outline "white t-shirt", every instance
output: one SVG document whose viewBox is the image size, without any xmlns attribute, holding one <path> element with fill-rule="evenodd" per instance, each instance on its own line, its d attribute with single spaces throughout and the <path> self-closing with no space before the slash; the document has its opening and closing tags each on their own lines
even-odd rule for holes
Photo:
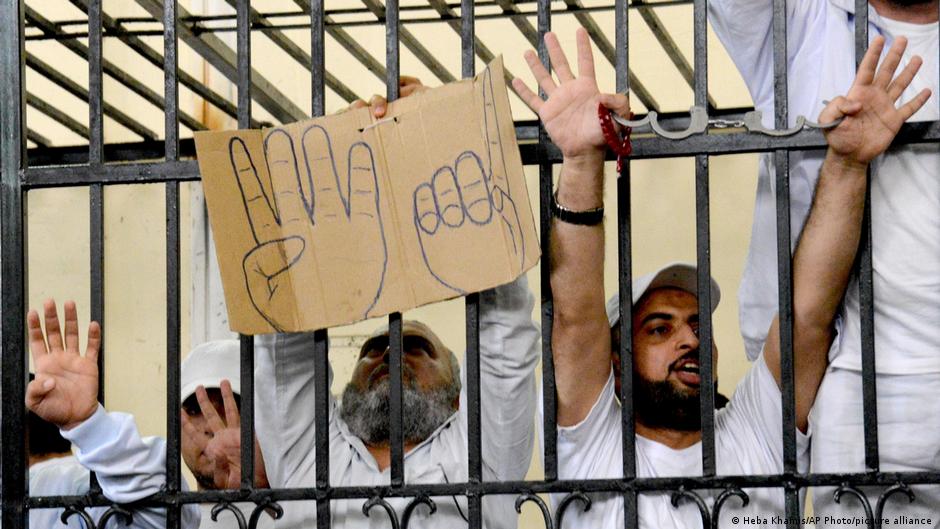
<svg viewBox="0 0 940 529">
<path fill-rule="evenodd" d="M 940 318 L 940 146 L 925 143 L 890 151 L 873 165 L 874 176 L 872 188 L 873 262 L 877 371 L 882 374 L 940 373 L 940 328 L 935 324 Z M 825 101 L 847 93 L 855 77 L 854 0 L 803 0 L 787 3 L 789 114 L 791 126 L 799 115 L 817 119 Z M 739 294 L 740 322 L 749 358 L 757 357 L 777 308 L 776 192 L 772 156 L 762 155 L 760 165 L 751 242 Z M 710 0 L 709 21 L 743 77 L 757 109 L 763 112 L 765 125 L 772 125 L 774 112 L 773 81 L 773 0 Z M 889 46 L 896 35 L 907 35 L 911 41 L 902 66 L 916 53 L 926 62 L 900 101 L 907 101 L 924 87 L 933 88 L 934 96 L 911 121 L 930 121 L 938 119 L 938 48 L 937 25 L 902 24 L 884 18 L 869 8 L 869 38 L 885 34 Z M 794 246 L 808 214 L 825 151 L 793 151 L 790 157 L 791 236 Z M 829 354 L 832 366 L 854 370 L 861 369 L 857 278 L 852 280 L 847 294 L 840 335 Z"/>
<path fill-rule="evenodd" d="M 715 440 L 717 471 L 719 475 L 777 474 L 783 471 L 781 394 L 761 355 L 738 386 L 728 405 L 715 413 Z M 558 428 L 557 449 L 560 479 L 594 479 L 622 477 L 621 411 L 619 402 L 615 397 L 614 380 L 612 374 L 588 416 L 576 426 Z M 636 436 L 636 468 L 639 477 L 702 476 L 702 446 L 700 442 L 687 448 L 676 450 L 654 441 Z M 677 509 L 671 505 L 669 492 L 642 493 L 638 500 L 639 527 L 647 529 L 700 528 L 702 521 L 697 506 L 684 500 Z M 750 498 L 748 506 L 742 509 L 738 499 L 730 498 L 721 510 L 721 526 L 741 526 L 730 521 L 736 515 L 743 524 L 745 515 L 751 517 L 748 526 L 763 527 L 785 526 L 782 522 L 774 522 L 773 516 L 785 517 L 783 490 L 779 488 L 745 489 Z M 583 513 L 576 503 L 565 512 L 565 528 L 599 529 L 623 527 L 623 503 L 620 494 L 593 494 L 591 510 Z M 807 471 L 809 460 L 809 437 L 797 432 L 797 459 L 800 472 Z M 710 506 L 721 491 L 698 491 Z M 565 495 L 553 495 L 552 499 L 555 506 Z"/>
</svg>

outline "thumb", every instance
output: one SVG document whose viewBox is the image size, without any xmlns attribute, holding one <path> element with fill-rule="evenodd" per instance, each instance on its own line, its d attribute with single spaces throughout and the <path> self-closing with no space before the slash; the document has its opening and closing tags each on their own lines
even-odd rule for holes
<svg viewBox="0 0 940 529">
<path fill-rule="evenodd" d="M 35 409 L 56 386 L 56 382 L 54 378 L 44 375 L 38 375 L 36 379 L 29 383 L 27 387 L 26 398 L 26 406 L 35 413 Z"/>
<path fill-rule="evenodd" d="M 629 118 L 631 114 L 628 95 L 620 93 L 615 94 L 600 94 L 599 99 L 600 103 L 619 116 L 625 118 Z"/>
<path fill-rule="evenodd" d="M 823 124 L 830 123 L 839 119 L 845 116 L 849 116 L 857 114 L 862 108 L 862 104 L 858 102 L 850 100 L 843 96 L 839 96 L 827 104 L 827 105 L 820 114 L 818 122 Z"/>
</svg>

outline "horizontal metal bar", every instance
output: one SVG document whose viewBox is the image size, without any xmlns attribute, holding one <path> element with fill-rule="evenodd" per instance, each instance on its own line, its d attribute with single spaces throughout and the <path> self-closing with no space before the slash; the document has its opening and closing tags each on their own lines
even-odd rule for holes
<svg viewBox="0 0 940 529">
<path fill-rule="evenodd" d="M 192 159 L 182 161 L 165 161 L 150 163 L 110 163 L 93 166 L 86 165 L 30 167 L 21 174 L 24 188 L 59 187 L 98 184 L 115 184 L 148 183 L 198 180 L 200 176 L 197 162 Z"/>
<path fill-rule="evenodd" d="M 138 507 L 228 501 L 290 501 L 320 499 L 332 500 L 380 497 L 394 497 L 472 495 L 503 495 L 529 493 L 556 493 L 578 491 L 587 493 L 602 492 L 663 491 L 684 489 L 764 488 L 854 485 L 853 486 L 895 485 L 899 482 L 910 485 L 940 483 L 940 472 L 881 472 L 877 473 L 844 473 L 722 476 L 704 477 L 678 477 L 541 481 L 517 481 L 473 483 L 426 484 L 407 484 L 400 487 L 381 486 L 377 487 L 293 488 L 281 489 L 223 490 L 171 493 L 159 492 L 133 505 Z M 51 508 L 69 505 L 98 506 L 111 504 L 110 500 L 100 495 L 30 497 L 27 501 L 30 508 Z"/>
</svg>

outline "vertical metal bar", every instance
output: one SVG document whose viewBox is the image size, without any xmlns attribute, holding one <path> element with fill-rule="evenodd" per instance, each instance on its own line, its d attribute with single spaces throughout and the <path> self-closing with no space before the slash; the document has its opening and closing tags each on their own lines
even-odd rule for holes
<svg viewBox="0 0 940 529">
<path fill-rule="evenodd" d="M 239 0 L 236 10 L 237 22 L 237 91 L 238 127 L 242 129 L 250 128 L 251 119 L 251 39 L 249 13 L 250 7 L 250 0 Z"/>
<path fill-rule="evenodd" d="M 0 392 L 2 396 L 0 430 L 0 477 L 0 525 L 13 529 L 27 528 L 27 511 L 25 507 L 28 471 L 24 427 L 26 420 L 24 399 L 27 376 L 27 362 L 24 345 L 27 276 L 25 264 L 26 208 L 20 175 L 26 164 L 24 76 L 24 28 L 22 0 L 0 0 L 0 80 L 0 145 L 0 241 L 0 293 L 2 300 L 0 339 L 2 343 L 2 355 Z"/>
<path fill-rule="evenodd" d="M 541 266 L 541 316 L 542 336 L 543 414 L 544 475 L 547 482 L 558 479 L 557 445 L 556 391 L 552 344 L 553 306 L 550 279 L 550 271 L 548 266 Z M 539 170 L 540 186 L 540 208 L 541 242 L 544 254 L 543 264 L 549 262 L 550 235 L 551 225 L 550 202 L 553 191 L 553 177 L 552 164 L 540 160 Z M 538 53 L 541 61 L 551 72 L 551 64 L 544 38 L 545 33 L 551 31 L 551 23 L 550 0 L 538 0 Z M 539 129 L 539 146 L 540 158 L 544 156 L 545 145 L 550 141 L 540 122 Z M 540 88 L 540 96 L 545 97 L 544 93 Z"/>
<path fill-rule="evenodd" d="M 89 96 L 88 100 L 89 108 L 89 163 L 93 165 L 103 162 L 103 120 L 102 103 L 103 99 L 102 76 L 102 12 L 101 0 L 89 0 L 88 7 L 88 42 L 89 54 L 88 58 L 89 78 Z"/>
<path fill-rule="evenodd" d="M 871 171 L 869 167 L 867 189 L 859 252 L 859 282 L 863 391 L 863 409 L 865 440 L 865 458 L 867 470 L 878 471 L 880 467 L 878 448 L 878 429 L 874 324 L 874 307 L 871 214 Z M 856 54 L 856 66 L 860 63 L 868 48 L 869 33 L 868 20 L 868 1 L 856 0 L 855 34 Z"/>
<path fill-rule="evenodd" d="M 329 380 L 328 333 L 326 329 L 315 331 L 314 335 L 315 375 L 315 425 L 316 488 L 327 491 L 330 487 L 330 467 L 329 430 L 330 426 L 329 415 L 330 410 L 329 401 L 330 384 Z M 331 525 L 331 502 L 327 499 L 317 499 L 317 529 L 329 529 Z"/>
<path fill-rule="evenodd" d="M 329 490 L 330 486 L 329 411 L 330 382 L 329 377 L 329 345 L 328 330 L 316 330 L 314 334 L 315 378 L 314 410 L 315 414 L 315 452 L 316 468 L 315 485 L 317 489 Z M 324 33 L 325 27 L 324 0 L 313 0 L 309 3 L 311 26 L 311 113 L 314 117 L 323 115 L 325 110 L 325 41 Z M 331 503 L 329 499 L 318 499 L 316 503 L 317 514 L 316 518 L 318 529 L 329 529 L 331 525 Z"/>
<path fill-rule="evenodd" d="M 618 266 L 620 310 L 619 330 L 621 336 L 619 349 L 621 376 L 621 420 L 623 477 L 628 480 L 636 477 L 636 444 L 633 400 L 632 307 L 632 257 L 630 161 L 626 159 L 620 169 L 617 182 L 618 222 Z M 615 8 L 616 72 L 616 85 L 618 92 L 628 93 L 630 88 L 629 61 L 629 16 L 627 0 L 616 0 Z M 624 509 L 624 529 L 632 529 L 638 527 L 637 494 L 635 488 L 623 493 Z"/>
<path fill-rule="evenodd" d="M 166 483 L 167 493 L 178 493 L 181 488 L 181 436 L 180 399 L 181 395 L 180 368 L 181 349 L 180 241 L 179 182 L 166 183 L 165 195 L 166 229 L 167 342 L 167 409 Z M 164 148 L 166 161 L 179 160 L 178 69 L 177 0 L 165 0 L 163 16 L 164 42 L 164 61 L 165 137 Z M 167 504 L 167 529 L 179 529 L 182 523 L 180 503 Z"/>
<path fill-rule="evenodd" d="M 480 311 L 478 294 L 470 294 L 465 299 L 466 350 L 468 425 L 468 466 L 469 482 L 474 484 L 482 482 L 481 409 L 480 382 Z M 461 17 L 460 21 L 462 78 L 472 78 L 475 74 L 475 21 L 474 4 L 472 0 L 461 0 Z M 482 529 L 482 496 L 473 495 L 468 498 L 469 517 L 468 522 L 470 529 Z"/>
<path fill-rule="evenodd" d="M 241 489 L 250 489 L 254 487 L 254 468 L 255 464 L 254 455 L 254 349 L 253 336 L 240 336 L 240 377 L 241 391 L 240 395 L 241 445 Z"/>
<path fill-rule="evenodd" d="M 773 153 L 776 182 L 776 198 L 779 330 L 780 334 L 783 462 L 784 472 L 798 473 L 796 449 L 795 402 L 795 368 L 793 346 L 792 265 L 790 209 L 789 170 L 789 153 L 783 149 Z M 788 124 L 788 67 L 787 12 L 786 0 L 775 0 L 773 6 L 775 128 L 786 128 Z M 799 528 L 798 520 L 800 512 L 798 488 L 788 486 L 784 492 L 788 529 Z"/>
<path fill-rule="evenodd" d="M 715 475 L 714 402 L 713 364 L 711 296 L 709 186 L 708 155 L 698 155 L 695 162 L 696 198 L 696 226 L 699 321 L 699 344 L 702 379 L 701 394 L 701 416 L 703 475 L 708 476 Z M 707 0 L 694 0 L 694 97 L 695 105 L 704 107 L 708 105 L 707 48 Z"/>
<path fill-rule="evenodd" d="M 390 397 L 391 426 L 390 430 L 391 466 L 391 486 L 401 486 L 404 482 L 403 475 L 404 471 L 403 462 L 404 455 L 402 421 L 402 388 L 401 384 L 402 370 L 401 356 L 402 352 L 402 315 L 394 312 L 389 318 L 389 342 L 390 364 L 389 369 L 391 374 Z M 399 35 L 400 25 L 398 0 L 386 0 L 386 86 L 387 98 L 389 103 L 399 97 L 400 61 L 400 42 Z"/>
<path fill-rule="evenodd" d="M 253 385 L 254 359 L 253 336 L 240 336 L 241 424 L 241 485 L 243 489 L 253 488 L 254 466 L 254 393 Z M 236 7 L 237 60 L 238 128 L 249 128 L 251 121 L 251 59 L 250 0 L 239 0 Z"/>
</svg>

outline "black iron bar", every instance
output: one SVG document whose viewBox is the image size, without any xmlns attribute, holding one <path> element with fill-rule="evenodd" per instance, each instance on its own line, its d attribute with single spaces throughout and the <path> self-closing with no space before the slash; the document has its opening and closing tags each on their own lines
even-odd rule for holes
<svg viewBox="0 0 940 529">
<path fill-rule="evenodd" d="M 783 467 L 785 472 L 797 472 L 795 398 L 795 364 L 793 344 L 793 293 L 792 269 L 789 172 L 790 164 L 789 151 L 778 150 L 773 153 L 776 191 L 778 302 L 779 328 L 780 336 L 782 420 Z M 785 0 L 775 0 L 773 6 L 774 88 L 775 128 L 785 128 L 789 125 L 788 88 L 787 4 Z M 801 525 L 797 522 L 800 514 L 799 489 L 787 486 L 784 490 L 786 516 L 788 529 L 796 529 Z"/>
<path fill-rule="evenodd" d="M 874 302 L 871 209 L 871 169 L 869 168 L 858 260 L 858 281 L 859 285 L 862 373 L 863 411 L 866 468 L 871 471 L 878 471 L 880 467 L 878 444 L 878 424 L 876 378 L 877 378 L 874 324 Z M 868 48 L 869 31 L 868 4 L 867 0 L 855 0 L 855 38 L 856 66 L 860 63 Z"/>
<path fill-rule="evenodd" d="M 385 82 L 386 71 L 385 67 L 370 53 L 356 41 L 356 39 L 338 25 L 330 18 L 327 10 L 323 10 L 319 15 L 322 20 L 319 24 L 348 52 L 355 58 L 381 81 Z M 304 12 L 311 12 L 312 9 L 310 0 L 293 0 Z M 322 5 L 322 2 L 318 2 L 317 5 Z"/>
<path fill-rule="evenodd" d="M 617 221 L 618 245 L 618 288 L 620 303 L 620 318 L 618 324 L 621 338 L 619 347 L 620 379 L 622 470 L 624 479 L 636 478 L 636 441 L 632 383 L 633 379 L 632 308 L 633 287 L 632 254 L 631 161 L 627 159 L 621 166 L 617 179 L 617 193 L 618 215 Z M 629 72 L 629 17 L 627 0 L 615 0 L 615 31 L 616 53 L 615 61 L 616 89 L 623 94 L 632 88 Z M 624 529 L 638 528 L 638 514 L 637 495 L 635 491 L 625 491 L 622 495 L 624 503 Z"/>
<path fill-rule="evenodd" d="M 31 129 L 27 129 L 26 134 L 27 140 L 32 142 L 36 144 L 39 148 L 49 148 L 53 146 L 51 140 L 39 133 Z"/>
<path fill-rule="evenodd" d="M 0 183 L 2 190 L 0 197 L 0 241 L 0 291 L 3 295 L 2 301 L 0 339 L 2 343 L 2 368 L 0 372 L 0 391 L 2 395 L 0 431 L 0 473 L 3 477 L 0 487 L 0 525 L 12 529 L 25 529 L 27 525 L 27 456 L 24 429 L 26 418 L 24 399 L 28 366 L 24 344 L 27 278 L 26 263 L 26 203 L 19 172 L 26 166 L 24 75 L 23 0 L 1 0 L 0 5 L 0 86 Z"/>
<path fill-rule="evenodd" d="M 31 92 L 26 91 L 26 102 L 31 107 L 46 115 L 63 126 L 88 141 L 91 134 L 89 128 L 65 112 L 57 108 Z"/>
<path fill-rule="evenodd" d="M 549 267 L 544 265 L 540 267 L 541 279 L 541 304 L 543 423 L 544 477 L 546 481 L 558 480 L 557 444 L 556 389 L 552 344 L 553 306 Z M 540 122 L 538 132 L 538 148 L 540 200 L 539 205 L 541 232 L 541 246 L 543 250 L 543 263 L 550 263 L 550 234 L 552 219 L 550 212 L 550 202 L 553 192 L 553 174 L 552 165 L 542 155 L 543 149 L 550 140 Z M 545 34 L 551 30 L 550 0 L 539 0 L 538 5 L 538 28 L 537 47 L 539 59 L 551 72 L 551 62 L 544 41 Z M 540 96 L 545 97 L 544 91 L 540 89 Z"/>
</svg>

